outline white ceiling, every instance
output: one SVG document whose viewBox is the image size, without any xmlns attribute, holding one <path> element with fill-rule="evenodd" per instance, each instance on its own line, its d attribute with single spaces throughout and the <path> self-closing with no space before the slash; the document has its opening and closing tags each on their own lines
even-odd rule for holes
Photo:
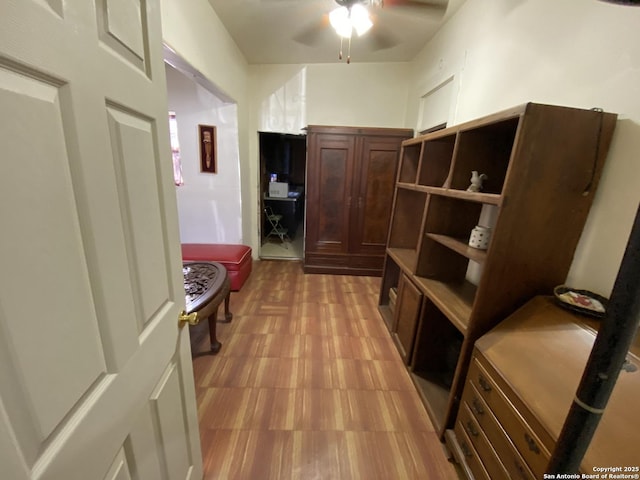
<svg viewBox="0 0 640 480">
<path fill-rule="evenodd" d="M 250 64 L 298 64 L 339 62 L 340 39 L 328 24 L 328 12 L 337 7 L 335 0 L 208 0 Z M 433 7 L 398 6 L 389 0 L 383 8 L 368 6 L 374 21 L 372 29 L 361 37 L 354 36 L 351 45 L 351 62 L 388 62 L 411 61 L 441 26 L 460 6 L 465 0 L 421 0 Z M 345 61 L 349 45 L 344 41 L 343 48 Z M 440 3 L 440 8 L 432 6 Z M 422 3 L 418 0 L 409 3 Z"/>
</svg>

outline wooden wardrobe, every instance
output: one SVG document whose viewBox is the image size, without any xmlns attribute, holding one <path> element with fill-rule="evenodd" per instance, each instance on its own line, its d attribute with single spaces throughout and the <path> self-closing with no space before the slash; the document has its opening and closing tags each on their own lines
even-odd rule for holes
<svg viewBox="0 0 640 480">
<path fill-rule="evenodd" d="M 311 125 L 307 130 L 306 226 L 305 241 L 304 268 L 306 273 L 322 273 L 381 276 L 382 270 L 401 142 L 414 136 L 412 129 L 346 127 Z"/>
</svg>

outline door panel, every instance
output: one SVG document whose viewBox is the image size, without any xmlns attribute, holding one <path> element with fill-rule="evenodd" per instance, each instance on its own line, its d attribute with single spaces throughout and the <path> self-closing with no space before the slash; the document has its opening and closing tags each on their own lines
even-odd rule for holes
<svg viewBox="0 0 640 480">
<path fill-rule="evenodd" d="M 346 253 L 348 246 L 349 224 L 349 211 L 352 200 L 350 194 L 353 172 L 353 162 L 355 142 L 353 137 L 348 137 L 332 135 L 320 135 L 312 134 L 312 144 L 313 154 L 310 158 L 314 159 L 308 166 L 307 179 L 307 214 L 306 251 L 316 253 Z"/>
<path fill-rule="evenodd" d="M 342 211 L 349 200 L 345 186 L 345 176 L 348 165 L 348 150 L 323 149 L 320 159 L 319 172 L 319 182 L 325 187 L 320 191 L 318 205 L 326 213 L 320 216 L 318 228 L 318 242 L 341 244 L 344 240 L 344 216 Z"/>
<path fill-rule="evenodd" d="M 38 447 L 85 392 L 105 370 L 105 361 L 97 338 L 98 328 L 84 255 L 77 209 L 72 187 L 71 168 L 64 140 L 65 127 L 61 111 L 59 88 L 44 81 L 5 70 L 0 70 L 0 101 L 12 114 L 12 121 L 4 122 L 0 134 L 1 145 L 11 146 L 12 158 L 21 160 L 20 168 L 8 168 L 4 170 L 3 186 L 0 190 L 0 216 L 5 233 L 0 240 L 0 258 L 3 282 L 0 292 L 0 335 L 6 348 L 1 348 L 4 359 L 0 367 L 6 380 L 0 387 L 0 392 L 13 399 L 5 407 L 22 418 L 21 427 L 17 433 L 27 456 L 33 459 Z M 45 321 L 39 322 L 37 336 L 24 326 L 29 317 L 35 312 Z M 15 215 L 17 205 L 28 215 Z M 60 272 L 65 272 L 65 282 L 59 282 Z M 85 359 L 81 364 L 77 364 L 78 355 Z M 50 188 L 51 183 L 58 186 L 55 190 Z"/>
<path fill-rule="evenodd" d="M 127 464 L 135 466 L 135 470 L 139 479 L 151 479 L 162 478 L 160 468 L 160 459 L 156 450 L 148 447 L 155 443 L 155 433 L 153 421 L 153 415 L 151 411 L 151 404 L 150 402 L 142 406 L 138 416 L 134 418 L 128 435 L 124 443 L 123 447 Z"/>
<path fill-rule="evenodd" d="M 188 432 L 185 426 L 183 417 L 175 414 L 184 410 L 182 403 L 179 374 L 175 364 L 171 364 L 151 396 L 151 400 L 154 416 L 154 423 L 159 426 L 159 434 L 163 450 L 163 460 L 165 464 L 165 471 L 168 472 L 169 478 L 188 478 L 190 474 L 190 467 L 192 463 L 188 449 Z"/>
<path fill-rule="evenodd" d="M 402 274 L 399 284 L 397 301 L 396 305 L 393 336 L 400 353 L 405 363 L 409 365 L 413 349 L 416 329 L 423 301 L 423 296 L 421 292 L 406 275 Z"/>
<path fill-rule="evenodd" d="M 127 246 L 128 261 L 136 266 L 133 272 L 132 284 L 135 294 L 137 318 L 146 325 L 169 299 L 168 273 L 162 255 L 164 250 L 163 227 L 159 206 L 160 200 L 158 185 L 161 179 L 157 176 L 158 168 L 153 143 L 153 125 L 139 114 L 135 115 L 109 107 L 107 110 L 112 150 L 114 154 L 114 166 L 119 180 L 118 185 L 119 203 L 123 205 L 124 229 Z M 139 325 L 139 330 L 143 331 L 143 325 Z"/>
<path fill-rule="evenodd" d="M 105 477 L 105 480 L 131 480 L 132 478 L 126 456 L 125 457 L 124 449 L 121 449 L 118 453 L 109 471 Z"/>
<path fill-rule="evenodd" d="M 127 62 L 148 74 L 150 72 L 147 61 L 148 39 L 144 25 L 146 21 L 146 11 L 141 7 L 145 4 L 144 0 L 136 1 L 108 0 L 96 0 L 96 12 L 99 38 L 102 43 Z"/>
<path fill-rule="evenodd" d="M 179 330 L 176 318 L 185 305 L 170 152 L 158 1 L 12 0 L 4 2 L 0 19 L 0 99 L 5 115 L 0 137 L 4 152 L 3 186 L 0 190 L 0 337 L 0 462 L 3 477 L 19 480 L 156 479 L 201 478 L 201 460 L 188 332 Z"/>
<path fill-rule="evenodd" d="M 357 193 L 357 207 L 352 227 L 350 252 L 355 253 L 384 255 L 391 210 L 395 180 L 395 174 L 398 162 L 400 145 L 402 138 L 369 137 L 365 136 L 360 139 L 359 150 L 357 157 L 360 161 L 359 169 L 360 175 L 355 179 L 356 183 L 354 189 Z"/>
</svg>

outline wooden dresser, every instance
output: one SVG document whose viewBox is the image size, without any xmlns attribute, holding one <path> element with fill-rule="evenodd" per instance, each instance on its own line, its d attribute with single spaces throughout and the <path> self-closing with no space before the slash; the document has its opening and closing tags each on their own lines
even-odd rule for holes
<svg viewBox="0 0 640 480">
<path fill-rule="evenodd" d="M 468 477 L 478 479 L 542 479 L 573 399 L 597 333 L 588 325 L 597 326 L 597 322 L 590 322 L 557 306 L 552 297 L 535 298 L 476 342 L 468 372 L 454 429 L 446 432 L 447 443 Z M 638 467 L 640 463 L 640 417 L 637 413 L 637 404 L 640 398 L 640 365 L 637 340 L 628 357 L 628 368 L 623 369 L 591 444 L 581 465 L 581 473 L 596 475 L 598 467 Z M 637 470 L 626 473 L 638 474 Z"/>
</svg>

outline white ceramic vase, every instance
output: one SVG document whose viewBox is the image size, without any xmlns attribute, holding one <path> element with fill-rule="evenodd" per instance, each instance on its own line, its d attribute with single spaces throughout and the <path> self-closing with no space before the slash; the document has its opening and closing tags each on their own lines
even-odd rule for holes
<svg viewBox="0 0 640 480">
<path fill-rule="evenodd" d="M 474 248 L 485 250 L 488 248 L 491 235 L 491 228 L 479 225 L 478 224 L 471 232 L 468 244 Z"/>
</svg>

